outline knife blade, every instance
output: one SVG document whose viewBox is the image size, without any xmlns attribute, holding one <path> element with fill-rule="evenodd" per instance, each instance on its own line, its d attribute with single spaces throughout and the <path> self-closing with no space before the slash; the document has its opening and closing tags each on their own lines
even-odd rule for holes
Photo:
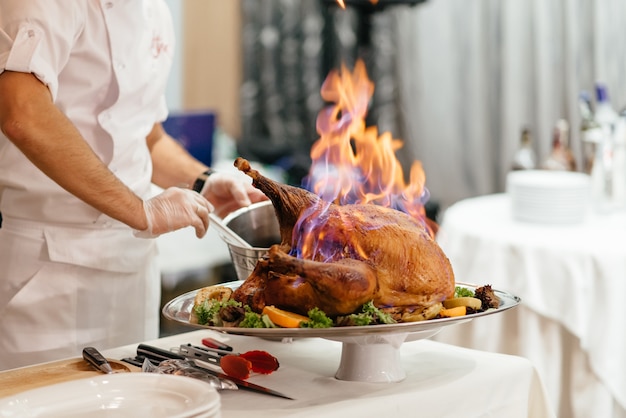
<svg viewBox="0 0 626 418">
<path fill-rule="evenodd" d="M 210 363 L 205 362 L 197 359 L 193 359 L 194 364 L 198 367 L 215 376 L 224 379 L 229 379 L 236 384 L 239 388 L 266 394 L 275 396 L 291 400 L 295 399 L 287 395 L 272 389 L 241 379 L 234 377 L 218 371 L 212 368 Z"/>
<path fill-rule="evenodd" d="M 105 373 L 110 374 L 114 373 L 113 369 L 107 360 L 96 348 L 92 347 L 85 347 L 82 352 L 83 358 L 89 363 L 99 370 Z"/>
</svg>

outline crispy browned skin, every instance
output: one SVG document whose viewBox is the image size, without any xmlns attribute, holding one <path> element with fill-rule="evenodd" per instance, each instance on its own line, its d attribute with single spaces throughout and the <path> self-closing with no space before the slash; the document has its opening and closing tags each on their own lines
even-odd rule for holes
<svg viewBox="0 0 626 418">
<path fill-rule="evenodd" d="M 350 314 L 371 299 L 377 307 L 406 307 L 411 309 L 429 306 L 453 295 L 455 283 L 453 272 L 448 259 L 438 245 L 418 221 L 402 212 L 374 205 L 329 205 L 326 222 L 317 226 L 315 231 L 325 233 L 324 247 L 338 249 L 328 260 L 321 260 L 318 253 L 311 259 L 300 259 L 287 254 L 291 248 L 292 234 L 301 234 L 293 229 L 303 210 L 325 204 L 319 197 L 303 189 L 274 182 L 252 169 L 246 159 L 238 158 L 234 165 L 253 179 L 253 184 L 267 195 L 273 203 L 281 231 L 281 245 L 272 247 L 267 258 L 260 260 L 252 274 L 234 294 L 235 299 L 250 305 L 253 310 L 260 312 L 265 305 L 272 305 L 303 314 L 313 307 L 318 307 L 330 316 Z"/>
</svg>

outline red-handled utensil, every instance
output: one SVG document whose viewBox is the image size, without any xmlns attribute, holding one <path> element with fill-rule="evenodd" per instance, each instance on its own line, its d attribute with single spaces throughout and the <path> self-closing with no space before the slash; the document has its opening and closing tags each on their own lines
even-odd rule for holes
<svg viewBox="0 0 626 418">
<path fill-rule="evenodd" d="M 235 383 L 241 389 L 247 389 L 253 391 L 267 394 L 283 398 L 292 400 L 294 399 L 282 393 L 269 388 L 258 385 L 239 378 L 222 373 L 212 368 L 210 364 L 205 363 L 200 360 L 194 360 L 195 365 L 201 368 L 211 374 L 220 378 L 225 379 L 229 379 Z"/>
<path fill-rule="evenodd" d="M 202 344 L 208 348 L 213 349 L 228 351 L 232 352 L 234 348 L 229 345 L 215 339 L 208 337 L 201 339 Z"/>
<path fill-rule="evenodd" d="M 294 399 L 282 393 L 221 372 L 215 369 L 220 363 L 222 357 L 226 355 L 232 355 L 236 356 L 239 354 L 223 350 L 211 349 L 195 346 L 191 344 L 184 344 L 180 346 L 177 353 L 140 343 L 137 349 L 137 354 L 152 360 L 160 361 L 168 359 L 185 359 L 193 362 L 196 366 L 209 373 L 222 379 L 227 379 L 232 381 L 240 388 L 267 394 L 288 399 Z"/>
</svg>

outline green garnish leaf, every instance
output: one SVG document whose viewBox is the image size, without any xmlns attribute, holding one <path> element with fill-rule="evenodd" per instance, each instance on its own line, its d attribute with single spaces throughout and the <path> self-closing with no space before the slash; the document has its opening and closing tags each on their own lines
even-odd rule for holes
<svg viewBox="0 0 626 418">
<path fill-rule="evenodd" d="M 333 326 L 333 321 L 323 311 L 316 307 L 308 311 L 309 321 L 303 321 L 300 325 L 301 328 L 329 328 Z"/>
<path fill-rule="evenodd" d="M 349 323 L 354 324 L 354 326 L 361 326 L 370 325 L 372 322 L 372 317 L 369 315 L 364 313 L 361 313 L 357 314 L 351 314 L 347 316 Z"/>
<path fill-rule="evenodd" d="M 251 311 L 248 309 L 242 321 L 239 325 L 239 327 L 246 328 L 274 328 L 276 327 L 267 315 L 261 315 Z"/>
<path fill-rule="evenodd" d="M 231 306 L 240 307 L 243 305 L 233 299 L 222 301 L 215 299 L 206 300 L 201 304 L 195 307 L 194 311 L 198 319 L 198 323 L 201 325 L 222 326 L 223 322 L 219 316 L 219 311 L 224 307 Z"/>
<path fill-rule="evenodd" d="M 276 328 L 276 326 L 267 315 L 263 314 L 259 314 L 252 311 L 250 307 L 246 304 L 244 318 L 238 326 L 244 328 Z"/>
<path fill-rule="evenodd" d="M 364 305 L 362 309 L 364 313 L 367 313 L 371 315 L 375 322 L 379 323 L 388 324 L 392 324 L 397 322 L 391 317 L 391 315 L 382 311 L 374 305 L 373 301 L 369 301 Z"/>
<path fill-rule="evenodd" d="M 360 313 L 356 313 L 338 318 L 338 322 L 343 325 L 360 326 L 379 324 L 392 324 L 397 322 L 391 317 L 391 315 L 382 311 L 374 305 L 373 301 L 370 301 L 362 306 Z"/>
<path fill-rule="evenodd" d="M 454 297 L 474 297 L 474 293 L 472 290 L 458 286 L 455 287 Z"/>
</svg>

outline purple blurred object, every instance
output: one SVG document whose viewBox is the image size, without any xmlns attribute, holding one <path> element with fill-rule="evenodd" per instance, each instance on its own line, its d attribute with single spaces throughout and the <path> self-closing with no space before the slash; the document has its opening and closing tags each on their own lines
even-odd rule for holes
<svg viewBox="0 0 626 418">
<path fill-rule="evenodd" d="M 170 113 L 166 121 L 163 122 L 163 126 L 167 133 L 180 142 L 189 153 L 209 167 L 212 163 L 213 139 L 216 121 L 216 114 L 209 111 L 187 111 L 189 112 Z"/>
</svg>

